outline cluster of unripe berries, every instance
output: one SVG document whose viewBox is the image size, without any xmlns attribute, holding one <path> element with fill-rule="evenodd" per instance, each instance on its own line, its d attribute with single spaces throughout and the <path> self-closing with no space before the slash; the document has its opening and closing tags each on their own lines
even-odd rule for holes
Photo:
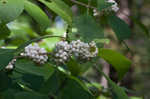
<svg viewBox="0 0 150 99">
<path fill-rule="evenodd" d="M 26 57 L 27 57 L 31 59 L 35 62 L 41 64 L 45 64 L 43 63 L 47 62 L 48 59 L 47 52 L 44 48 L 40 48 L 38 44 L 36 43 L 32 44 L 31 44 L 26 47 L 25 48 L 24 52 L 19 55 Z"/>
<path fill-rule="evenodd" d="M 48 59 L 47 52 L 44 48 L 40 48 L 38 44 L 36 43 L 32 44 L 31 44 L 25 47 L 24 52 L 20 53 L 20 56 L 25 57 L 27 57 L 31 59 L 35 62 L 39 64 L 45 64 L 43 63 L 47 62 Z M 14 68 L 14 65 L 16 61 L 16 59 L 14 59 L 10 62 L 9 63 L 6 67 L 6 69 L 10 69 L 9 70 Z"/>
<path fill-rule="evenodd" d="M 113 3 L 114 4 L 110 7 L 112 8 L 105 9 L 105 11 L 112 11 L 117 12 L 119 9 L 117 2 L 114 0 L 105 0 L 109 3 Z M 93 16 L 98 16 L 100 14 L 95 8 L 93 11 Z"/>
<path fill-rule="evenodd" d="M 73 41 L 69 43 L 66 41 L 61 41 L 57 43 L 53 53 L 51 54 L 55 57 L 53 57 L 55 62 L 59 64 L 59 63 L 63 64 L 67 62 L 72 56 L 76 57 L 78 59 L 82 59 L 86 60 L 92 58 L 92 57 L 96 57 L 98 53 L 98 48 L 96 47 L 96 43 L 93 41 L 89 43 L 85 43 L 79 40 L 75 41 Z M 47 62 L 48 58 L 48 54 L 46 50 L 44 48 L 40 48 L 40 46 L 36 43 L 32 44 L 31 44 L 25 47 L 24 52 L 20 53 L 20 56 L 25 57 L 27 57 L 31 59 L 36 63 L 41 64 L 45 64 L 43 63 Z M 14 64 L 16 60 L 17 59 L 13 59 L 8 65 L 7 67 L 6 65 L 6 69 L 13 69 Z"/>
<path fill-rule="evenodd" d="M 57 43 L 56 46 L 55 50 L 54 51 L 54 61 L 58 63 L 65 63 L 68 59 L 69 58 L 71 53 L 70 52 L 71 47 L 68 43 L 67 41 L 61 41 Z"/>
<path fill-rule="evenodd" d="M 98 48 L 96 47 L 96 43 L 93 41 L 89 43 L 85 43 L 79 40 L 75 41 L 73 41 L 69 43 L 66 41 L 61 41 L 56 44 L 56 49 L 53 51 L 55 52 L 54 55 L 55 62 L 60 63 L 64 63 L 68 61 L 70 57 L 71 58 L 73 56 L 77 58 L 78 59 L 82 59 L 87 60 L 93 57 L 96 57 L 98 53 Z"/>
</svg>

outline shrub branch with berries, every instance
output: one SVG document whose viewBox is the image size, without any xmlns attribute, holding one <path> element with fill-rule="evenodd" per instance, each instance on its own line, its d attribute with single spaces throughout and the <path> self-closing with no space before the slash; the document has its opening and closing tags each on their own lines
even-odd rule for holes
<svg viewBox="0 0 150 99">
<path fill-rule="evenodd" d="M 51 52 L 53 57 L 50 58 L 53 58 L 57 65 L 58 64 L 64 64 L 69 61 L 71 57 L 75 57 L 77 59 L 84 60 L 88 60 L 92 58 L 97 56 L 98 52 L 98 49 L 95 42 L 93 41 L 89 43 L 85 43 L 79 40 L 75 41 L 73 41 L 69 43 L 66 41 L 61 41 L 57 43 L 56 44 L 55 48 L 53 52 Z M 43 48 L 39 48 L 41 47 L 37 44 L 39 43 L 34 43 L 32 44 L 31 44 L 25 47 L 24 52 L 20 53 L 20 56 L 28 58 L 34 61 L 35 63 L 42 64 L 46 63 L 48 59 L 48 55 L 49 53 Z M 13 64 L 15 63 L 16 59 L 13 59 L 8 65 L 6 68 L 7 69 L 13 69 Z"/>
<path fill-rule="evenodd" d="M 117 2 L 114 0 L 0 0 L 0 46 L 6 46 L 1 48 L 0 49 L 0 99 L 69 99 L 99 99 L 99 97 L 105 95 L 114 99 L 129 99 L 127 95 L 124 90 L 112 81 L 101 69 L 102 64 L 101 59 L 103 59 L 111 65 L 115 69 L 118 76 L 119 82 L 128 71 L 131 65 L 131 61 L 121 54 L 113 50 L 103 48 L 105 43 L 111 41 L 104 37 L 104 30 L 102 26 L 110 26 L 114 32 L 119 41 L 127 46 L 124 40 L 130 37 L 131 32 L 127 24 L 121 19 L 115 15 L 119 8 Z M 99 77 L 104 76 L 108 82 L 110 88 L 103 88 L 97 81 L 95 85 L 95 79 L 91 81 L 86 77 L 86 73 L 90 68 L 96 70 Z M 31 17 L 26 17 L 27 12 Z M 59 27 L 63 27 L 63 29 L 57 28 Z M 24 32 L 19 28 L 23 28 Z M 34 37 L 36 39 L 29 40 Z M 75 12 L 74 16 L 72 12 Z M 86 7 L 82 9 L 82 7 Z M 78 9 L 76 13 L 77 7 Z M 34 19 L 34 21 L 30 20 Z M 53 26 L 53 22 L 55 23 Z"/>
</svg>

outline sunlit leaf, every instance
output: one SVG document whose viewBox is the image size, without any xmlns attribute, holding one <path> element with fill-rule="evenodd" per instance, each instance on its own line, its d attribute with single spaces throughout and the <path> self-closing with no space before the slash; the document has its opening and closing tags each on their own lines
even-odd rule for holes
<svg viewBox="0 0 150 99">
<path fill-rule="evenodd" d="M 72 25 L 72 10 L 71 12 L 70 7 L 61 0 L 51 0 L 51 2 L 50 2 L 43 0 L 38 0 L 41 2 L 47 6 L 47 7 L 58 15 L 62 18 L 70 25 Z"/>
<path fill-rule="evenodd" d="M 125 75 L 126 71 L 127 73 L 129 69 L 131 64 L 131 61 L 121 54 L 113 50 L 109 49 L 100 49 L 99 52 L 99 56 L 105 60 L 115 68 L 118 73 L 118 75 L 119 79 L 123 79 L 121 78 Z"/>
<path fill-rule="evenodd" d="M 0 0 L 0 21 L 5 22 L 3 23 L 7 23 L 16 19 L 22 12 L 24 8 L 24 4 L 23 0 Z"/>
<path fill-rule="evenodd" d="M 33 17 L 33 20 L 34 18 L 36 22 L 40 25 L 41 31 L 43 31 L 47 29 L 50 25 L 50 20 L 43 10 L 35 4 L 31 2 L 27 1 L 25 1 L 25 9 L 28 13 L 29 15 Z"/>
</svg>

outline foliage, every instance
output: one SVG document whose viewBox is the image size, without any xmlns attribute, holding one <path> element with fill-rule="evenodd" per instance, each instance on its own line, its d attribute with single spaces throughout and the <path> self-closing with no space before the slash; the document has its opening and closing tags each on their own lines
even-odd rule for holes
<svg viewBox="0 0 150 99">
<path fill-rule="evenodd" d="M 131 30 L 125 22 L 116 16 L 112 10 L 107 10 L 114 4 L 109 3 L 104 0 L 97 0 L 97 2 L 91 2 L 91 6 L 87 7 L 87 6 L 82 9 L 78 9 L 84 12 L 84 14 L 73 15 L 71 8 L 75 2 L 72 0 L 69 2 L 66 0 L 0 0 L 0 38 L 6 47 L 0 49 L 0 99 L 58 99 L 94 99 L 98 98 L 102 94 L 95 95 L 87 84 L 92 84 L 81 79 L 83 74 L 91 68 L 95 68 L 94 67 L 100 59 L 103 59 L 113 66 L 113 67 L 118 73 L 119 79 L 123 79 L 124 75 L 128 72 L 131 64 L 131 61 L 121 54 L 115 51 L 108 49 L 103 49 L 104 43 L 108 41 L 104 36 L 104 29 L 101 22 L 102 20 L 98 21 L 96 17 L 94 16 L 92 11 L 95 9 L 100 13 L 100 17 L 105 17 L 107 21 L 110 26 L 114 31 L 118 39 L 122 41 L 129 38 L 131 34 Z M 91 41 L 95 41 L 99 50 L 98 52 L 98 56 L 94 58 L 90 58 L 86 60 L 78 58 L 77 59 L 73 56 L 71 56 L 69 62 L 62 64 L 58 64 L 53 61 L 54 58 L 51 54 L 54 48 L 49 46 L 45 49 L 48 49 L 49 53 L 48 52 L 49 60 L 44 64 L 39 64 L 35 63 L 30 59 L 20 56 L 20 55 L 28 45 L 37 42 L 41 45 L 45 47 L 46 43 L 50 45 L 54 44 L 60 40 L 65 40 L 70 43 L 73 40 L 80 40 L 86 43 L 90 43 Z M 120 87 L 116 84 L 108 77 L 102 72 L 100 72 L 108 81 L 112 90 L 107 91 L 113 94 L 109 96 L 115 99 L 129 99 L 128 95 L 125 93 L 124 89 Z M 62 33 L 52 33 L 51 27 L 56 21 L 52 19 L 57 19 L 59 15 L 64 22 L 66 36 L 64 38 Z M 13 38 L 14 33 L 16 37 L 20 35 L 25 35 L 28 39 L 24 41 L 21 39 L 24 43 L 22 44 L 17 44 L 17 45 L 9 43 L 8 45 L 16 45 L 14 48 L 8 48 L 4 41 L 18 40 Z M 20 20 L 22 16 L 26 16 L 29 15 L 29 17 L 24 19 L 26 19 L 28 23 L 23 25 L 24 29 L 19 35 L 16 27 L 12 29 L 11 24 L 16 21 L 21 22 Z M 14 68 L 10 70 L 7 70 L 6 67 L 14 58 L 18 60 L 14 63 Z M 78 1 L 87 5 L 90 3 L 86 0 L 83 2 L 80 0 Z M 93 7 L 97 4 L 97 8 Z M 90 50 L 92 51 L 95 50 L 94 48 Z"/>
</svg>

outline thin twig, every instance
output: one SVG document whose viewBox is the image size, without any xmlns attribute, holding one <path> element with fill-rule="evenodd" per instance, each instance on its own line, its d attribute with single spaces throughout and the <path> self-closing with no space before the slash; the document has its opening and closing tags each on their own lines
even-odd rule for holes
<svg viewBox="0 0 150 99">
<path fill-rule="evenodd" d="M 14 59 L 20 58 L 24 58 L 24 56 L 14 56 Z"/>
<path fill-rule="evenodd" d="M 97 9 L 97 8 L 86 4 L 75 0 L 70 0 L 73 2 L 82 6 L 87 7 L 85 8 Z"/>
<path fill-rule="evenodd" d="M 80 2 L 76 0 L 71 0 L 72 2 L 85 7 L 88 8 L 88 11 L 90 7 L 91 9 L 95 10 L 102 15 L 103 15 L 103 14 L 106 9 L 102 9 L 100 12 L 99 9 L 95 7 L 90 5 L 90 1 L 88 4 L 88 5 L 84 3 Z"/>
<path fill-rule="evenodd" d="M 131 55 L 134 55 L 133 51 L 130 49 L 125 41 L 122 41 L 122 42 L 127 49 L 127 51 L 131 53 Z"/>
<path fill-rule="evenodd" d="M 127 49 L 129 52 L 130 50 L 130 49 L 126 43 L 127 42 L 123 41 L 122 42 Z"/>
<path fill-rule="evenodd" d="M 88 5 L 89 7 L 91 3 L 91 0 L 88 0 Z M 87 14 L 89 14 L 89 10 L 90 10 L 88 6 L 87 11 Z"/>
<path fill-rule="evenodd" d="M 66 36 L 65 34 L 66 38 L 66 41 L 70 42 L 69 41 L 69 37 L 70 27 L 72 26 L 68 25 L 66 32 Z"/>
</svg>

